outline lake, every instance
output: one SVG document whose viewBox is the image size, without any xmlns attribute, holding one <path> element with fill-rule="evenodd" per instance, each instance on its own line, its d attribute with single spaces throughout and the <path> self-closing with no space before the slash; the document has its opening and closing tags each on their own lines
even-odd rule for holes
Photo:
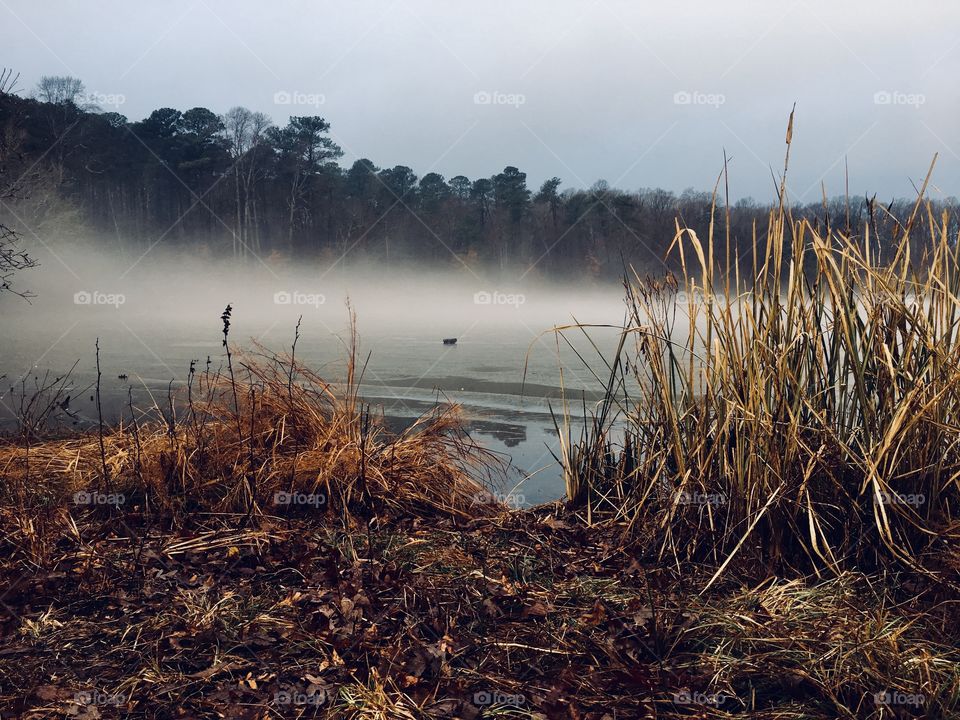
<svg viewBox="0 0 960 720">
<path fill-rule="evenodd" d="M 62 253 L 44 260 L 43 271 L 23 281 L 39 294 L 29 303 L 10 297 L 2 298 L 0 328 L 4 342 L 0 363 L 2 416 L 7 428 L 16 411 L 21 380 L 29 391 L 43 374 L 62 375 L 76 362 L 71 378 L 71 409 L 77 428 L 96 424 L 96 404 L 90 399 L 96 376 L 95 340 L 99 338 L 102 375 L 102 399 L 106 420 L 115 421 L 128 404 L 128 390 L 139 409 L 164 401 L 171 381 L 175 389 L 184 385 L 192 359 L 202 371 L 209 355 L 214 370 L 224 361 L 220 315 L 227 303 L 232 303 L 231 348 L 252 348 L 256 341 L 272 351 L 289 352 L 298 318 L 302 317 L 296 357 L 332 382 L 344 378 L 349 338 L 348 296 L 357 317 L 360 362 L 369 357 L 361 387 L 363 397 L 382 413 L 388 426 L 397 430 L 442 401 L 462 404 L 470 434 L 483 445 L 509 457 L 512 467 L 508 488 L 527 505 L 558 498 L 563 494 L 562 474 L 552 455 L 559 445 L 549 410 L 562 408 L 562 387 L 566 387 L 573 415 L 582 416 L 581 396 L 594 399 L 602 386 L 590 373 L 604 374 L 597 352 L 577 330 L 565 332 L 573 348 L 546 330 L 573 321 L 618 324 L 624 316 L 619 288 L 493 282 L 462 272 L 445 276 L 400 269 L 390 272 L 351 269 L 326 272 L 280 266 L 231 268 L 152 258 L 129 269 L 130 260 L 102 258 L 96 263 Z M 590 335 L 604 353 L 614 347 L 615 331 L 595 328 Z M 458 338 L 455 345 L 443 345 L 443 338 Z"/>
</svg>

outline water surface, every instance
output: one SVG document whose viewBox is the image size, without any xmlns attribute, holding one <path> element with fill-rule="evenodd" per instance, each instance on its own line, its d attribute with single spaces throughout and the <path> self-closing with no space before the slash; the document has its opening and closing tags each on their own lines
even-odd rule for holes
<svg viewBox="0 0 960 720">
<path fill-rule="evenodd" d="M 24 381 L 28 392 L 49 371 L 53 377 L 70 371 L 71 421 L 81 428 L 97 421 L 91 386 L 96 377 L 95 341 L 99 339 L 104 414 L 113 422 L 125 411 L 131 394 L 135 408 L 149 407 L 184 385 L 192 359 L 202 372 L 209 360 L 214 371 L 224 362 L 220 314 L 229 302 L 234 310 L 229 336 L 232 348 L 253 348 L 258 342 L 271 351 L 288 352 L 300 319 L 296 356 L 329 380 L 343 380 L 350 341 L 348 298 L 357 318 L 359 360 L 364 366 L 361 393 L 395 430 L 444 401 L 463 405 L 469 431 L 482 444 L 507 456 L 512 464 L 511 485 L 527 504 L 558 498 L 563 491 L 561 474 L 552 454 L 559 450 L 551 409 L 561 410 L 564 394 L 574 401 L 569 410 L 581 415 L 580 397 L 597 398 L 604 369 L 595 349 L 576 330 L 565 333 L 574 348 L 547 330 L 573 321 L 618 324 L 623 315 L 620 291 L 615 287 L 537 283 L 497 283 L 462 272 L 448 276 L 435 273 L 313 270 L 287 267 L 176 267 L 176 262 L 151 260 L 131 267 L 121 259 L 93 264 L 60 255 L 60 259 L 47 257 L 35 283 L 38 295 L 29 305 L 15 298 L 3 297 L 0 330 L 4 339 L 0 362 L 2 414 L 9 428 Z M 593 329 L 591 336 L 604 353 L 614 348 L 615 332 Z M 444 345 L 442 339 L 456 337 L 456 345 Z"/>
</svg>

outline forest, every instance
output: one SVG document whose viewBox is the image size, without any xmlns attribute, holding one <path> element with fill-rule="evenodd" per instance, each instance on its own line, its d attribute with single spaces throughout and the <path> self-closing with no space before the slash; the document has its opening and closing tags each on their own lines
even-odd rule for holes
<svg viewBox="0 0 960 720">
<path fill-rule="evenodd" d="M 0 211 L 4 225 L 23 234 L 69 242 L 85 238 L 122 252 L 139 253 L 159 245 L 216 258 L 310 258 L 330 262 L 373 261 L 427 266 L 482 267 L 491 272 L 585 280 L 619 279 L 626 265 L 654 274 L 677 268 L 678 258 L 668 254 L 678 223 L 706 234 L 712 215 L 726 226 L 732 251 L 753 246 L 755 227 L 764 227 L 773 206 L 746 198 L 727 204 L 721 157 L 716 187 L 677 193 L 659 188 L 617 189 L 600 179 L 591 188 L 564 188 L 562 178 L 552 177 L 534 191 L 522 170 L 509 164 L 491 177 L 444 176 L 433 171 L 420 176 L 408 166 L 381 167 L 366 157 L 349 162 L 331 135 L 331 121 L 315 115 L 289 116 L 283 125 L 265 114 L 236 105 L 221 115 L 203 106 L 186 109 L 158 108 L 141 120 L 132 120 L 117 112 L 102 112 L 77 77 L 45 76 L 31 92 L 20 92 L 11 77 L 0 89 Z M 847 229 L 890 223 L 907 214 L 913 201 L 824 195 L 820 201 L 794 205 L 792 213 L 810 218 L 816 227 Z M 957 203 L 951 199 L 934 202 L 935 212 Z"/>
</svg>

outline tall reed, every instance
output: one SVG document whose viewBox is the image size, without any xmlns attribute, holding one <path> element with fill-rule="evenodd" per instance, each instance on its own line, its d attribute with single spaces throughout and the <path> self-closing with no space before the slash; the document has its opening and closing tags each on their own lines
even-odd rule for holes
<svg viewBox="0 0 960 720">
<path fill-rule="evenodd" d="M 848 565 L 876 566 L 892 560 L 932 570 L 931 557 L 958 536 L 960 455 L 960 248 L 947 215 L 935 217 L 923 199 L 926 183 L 909 218 L 895 222 L 892 237 L 878 238 L 868 222 L 859 234 L 824 229 L 794 218 L 785 203 L 770 214 L 766 234 L 756 235 L 742 261 L 715 237 L 713 221 L 706 239 L 678 224 L 673 250 L 680 254 L 681 276 L 655 280 L 632 273 L 625 279 L 627 318 L 609 366 L 605 398 L 593 410 L 579 439 L 571 436 L 568 416 L 558 428 L 568 499 L 590 521 L 615 518 L 648 535 L 663 556 L 708 559 L 724 565 L 743 552 L 772 566 L 837 571 Z M 926 214 L 925 235 L 915 234 L 919 215 Z M 588 331 L 583 325 L 556 329 Z"/>
</svg>

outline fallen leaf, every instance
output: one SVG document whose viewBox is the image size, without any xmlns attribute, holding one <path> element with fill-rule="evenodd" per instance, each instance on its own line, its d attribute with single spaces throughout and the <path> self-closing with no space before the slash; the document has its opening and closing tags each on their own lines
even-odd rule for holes
<svg viewBox="0 0 960 720">
<path fill-rule="evenodd" d="M 581 621 L 588 627 L 593 627 L 599 624 L 605 620 L 607 616 L 606 610 L 602 603 L 597 599 L 591 611 L 581 617 Z"/>
<path fill-rule="evenodd" d="M 521 618 L 536 617 L 546 617 L 553 609 L 552 607 L 541 601 L 537 600 L 532 604 L 524 608 L 521 614 Z"/>
</svg>

